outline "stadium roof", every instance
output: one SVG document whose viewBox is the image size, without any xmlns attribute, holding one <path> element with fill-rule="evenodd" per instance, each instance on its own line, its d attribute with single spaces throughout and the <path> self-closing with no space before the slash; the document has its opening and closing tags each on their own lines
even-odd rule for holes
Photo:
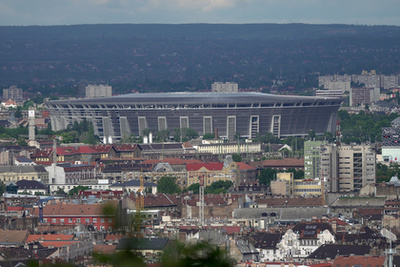
<svg viewBox="0 0 400 267">
<path fill-rule="evenodd" d="M 189 104 L 198 103 L 203 101 L 207 103 L 250 103 L 255 102 L 272 103 L 285 101 L 286 102 L 297 102 L 305 101 L 309 102 L 325 100 L 333 100 L 338 101 L 338 99 L 330 98 L 326 98 L 311 96 L 277 95 L 253 92 L 225 93 L 220 93 L 202 92 L 198 93 L 178 92 L 172 93 L 134 93 L 102 98 L 78 99 L 59 100 L 49 101 L 48 104 L 65 104 L 72 103 L 79 104 L 77 103 L 88 104 L 92 103 L 95 104 L 114 104 L 115 102 L 122 103 L 129 103 L 152 104 L 156 102 L 173 104 L 177 103 L 182 104 L 186 103 Z"/>
</svg>

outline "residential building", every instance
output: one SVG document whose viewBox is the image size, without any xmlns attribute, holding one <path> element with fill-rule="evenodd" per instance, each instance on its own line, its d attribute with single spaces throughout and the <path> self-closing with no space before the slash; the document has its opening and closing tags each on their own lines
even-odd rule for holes
<svg viewBox="0 0 400 267">
<path fill-rule="evenodd" d="M 92 180 L 99 177 L 97 170 L 95 165 L 82 164 L 62 163 L 56 164 L 54 163 L 50 166 L 45 167 L 49 174 L 49 184 L 58 185 L 72 185 L 76 184 L 80 181 L 85 180 Z"/>
<path fill-rule="evenodd" d="M 24 166 L 33 165 L 37 165 L 36 163 L 31 160 L 32 159 L 25 157 L 27 156 L 17 156 L 15 157 L 14 158 L 14 166 Z"/>
<path fill-rule="evenodd" d="M 44 195 L 48 194 L 48 187 L 42 183 L 38 181 L 32 180 L 20 180 L 16 182 L 16 184 L 18 187 L 17 194 L 25 193 L 33 195 Z"/>
<path fill-rule="evenodd" d="M 375 183 L 376 179 L 375 169 L 376 167 L 376 152 L 373 146 L 364 144 L 360 145 L 344 145 L 338 146 L 334 144 L 321 145 L 321 169 L 322 179 L 326 184 L 328 192 L 358 192 L 364 185 Z"/>
<path fill-rule="evenodd" d="M 43 207 L 43 223 L 47 225 L 79 225 L 77 224 L 92 225 L 96 229 L 101 230 L 105 230 L 110 229 L 114 227 L 115 219 L 115 215 L 109 214 L 104 214 L 104 204 L 75 204 L 60 202 L 53 204 L 48 204 Z M 34 207 L 31 213 L 32 214 L 39 217 L 39 209 Z"/>
<path fill-rule="evenodd" d="M 15 101 L 24 99 L 23 98 L 23 91 L 22 89 L 15 86 L 11 86 L 11 87 L 3 89 L 3 99 L 6 100 L 10 99 Z"/>
<path fill-rule="evenodd" d="M 138 193 L 140 191 L 141 187 L 140 180 L 132 180 L 122 183 L 116 183 L 110 186 L 110 190 L 115 191 L 122 191 Z M 148 192 L 152 194 L 156 194 L 157 192 L 157 184 L 153 183 L 151 183 L 145 182 L 147 183 L 143 183 L 144 188 L 146 192 Z"/>
<path fill-rule="evenodd" d="M 319 76 L 318 79 L 318 84 L 319 88 L 323 88 L 326 90 L 341 90 L 342 92 L 349 91 L 352 78 L 350 75 L 329 75 L 325 76 Z"/>
<path fill-rule="evenodd" d="M 85 187 L 86 187 L 92 190 L 98 191 L 105 192 L 110 190 L 110 185 L 111 185 L 108 179 L 96 179 L 92 180 L 81 180 L 74 184 L 50 184 L 49 186 L 50 194 L 52 195 L 60 189 L 61 189 L 66 193 L 70 193 L 68 192 L 78 186 Z"/>
<path fill-rule="evenodd" d="M 400 162 L 400 127 L 399 125 L 400 121 L 400 117 L 399 117 L 392 121 L 392 127 L 383 127 L 382 130 L 382 160 L 385 162 Z"/>
<path fill-rule="evenodd" d="M 267 159 L 263 161 L 254 162 L 250 162 L 249 165 L 253 166 L 255 168 L 270 168 L 278 170 L 282 170 L 285 171 L 293 168 L 297 171 L 300 170 L 304 170 L 304 158 L 285 158 L 283 159 Z"/>
<path fill-rule="evenodd" d="M 87 85 L 85 90 L 86 94 L 86 98 L 92 98 L 107 97 L 111 97 L 112 95 L 112 87 L 107 85 Z"/>
<path fill-rule="evenodd" d="M 313 180 L 321 177 L 321 155 L 320 151 L 321 149 L 321 145 L 324 143 L 321 141 L 310 141 L 310 140 L 304 142 L 304 178 L 307 179 L 313 179 Z"/>
<path fill-rule="evenodd" d="M 125 238 L 121 239 L 116 249 L 118 251 L 124 251 L 127 249 L 133 250 L 140 255 L 143 256 L 146 263 L 153 263 L 157 262 L 159 258 L 168 247 L 170 243 L 169 239 L 167 238 L 149 237 L 151 238 Z"/>
<path fill-rule="evenodd" d="M 197 146 L 193 146 L 197 149 L 198 153 L 209 153 L 217 155 L 222 154 L 220 155 L 233 154 L 257 154 L 262 152 L 260 143 L 245 142 L 235 143 L 224 143 L 223 140 L 217 140 L 217 142 L 211 142 L 207 140 L 203 140 L 201 144 Z"/>
<path fill-rule="evenodd" d="M 16 182 L 20 180 L 31 180 L 40 181 L 46 184 L 49 180 L 49 174 L 44 166 L 38 165 L 29 165 L 25 166 L 0 166 L 0 181 L 5 183 L 12 182 Z"/>
<path fill-rule="evenodd" d="M 310 195 L 321 195 L 322 191 L 322 184 L 321 180 L 317 179 L 293 179 L 293 173 L 277 173 L 277 177 L 276 181 L 271 181 L 271 193 L 274 195 L 284 195 L 288 196 L 295 195 L 299 195 L 303 196 Z"/>
<path fill-rule="evenodd" d="M 213 92 L 224 93 L 235 93 L 239 91 L 238 89 L 238 85 L 237 83 L 229 82 L 224 83 L 220 82 L 214 82 L 211 87 L 211 91 Z"/>
<path fill-rule="evenodd" d="M 343 98 L 343 94 L 342 90 L 317 90 L 316 92 L 316 96 L 318 97 L 333 98 Z"/>
<path fill-rule="evenodd" d="M 386 257 L 384 256 L 358 255 L 360 256 L 351 255 L 347 255 L 349 256 L 339 256 L 335 258 L 331 266 L 340 267 L 356 266 L 359 267 L 380 266 L 386 266 L 385 263 Z"/>
<path fill-rule="evenodd" d="M 352 87 L 350 91 L 350 99 L 349 101 L 351 106 L 357 106 L 363 104 L 368 104 L 376 102 L 380 100 L 380 88 L 378 87 Z"/>
<path fill-rule="evenodd" d="M 281 252 L 285 258 L 306 258 L 319 247 L 324 244 L 335 243 L 335 234 L 330 223 L 326 222 L 301 222 L 296 224 L 293 228 L 288 230 L 283 236 L 278 246 L 280 248 Z"/>
<path fill-rule="evenodd" d="M 256 169 L 244 163 L 238 162 L 234 162 L 231 157 L 227 157 L 227 159 L 222 163 L 214 162 L 210 163 L 192 164 L 186 164 L 187 172 L 187 186 L 197 183 L 201 180 L 204 182 L 204 186 L 209 186 L 214 182 L 222 180 L 225 181 L 230 180 L 233 184 L 238 185 L 242 182 L 246 182 L 247 178 L 250 182 L 255 179 Z"/>
</svg>

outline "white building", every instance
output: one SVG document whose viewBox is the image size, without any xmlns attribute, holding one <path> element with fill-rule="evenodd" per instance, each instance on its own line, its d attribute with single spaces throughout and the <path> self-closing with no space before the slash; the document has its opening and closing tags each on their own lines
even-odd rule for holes
<svg viewBox="0 0 400 267">
<path fill-rule="evenodd" d="M 217 92 L 222 93 L 226 92 L 230 93 L 234 92 L 238 92 L 238 85 L 237 83 L 229 82 L 224 83 L 220 82 L 214 82 L 212 85 L 212 92 Z"/>
<path fill-rule="evenodd" d="M 107 85 L 89 85 L 87 86 L 86 87 L 86 98 L 92 98 L 107 97 L 111 97 L 112 95 L 112 87 Z"/>
</svg>

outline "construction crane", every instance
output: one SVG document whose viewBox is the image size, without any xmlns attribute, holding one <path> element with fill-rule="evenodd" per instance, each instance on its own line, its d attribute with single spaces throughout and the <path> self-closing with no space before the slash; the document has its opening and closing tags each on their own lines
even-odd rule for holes
<svg viewBox="0 0 400 267">
<path fill-rule="evenodd" d="M 38 206 L 39 210 L 39 222 L 42 223 L 43 223 L 43 209 L 46 205 L 47 201 L 54 199 L 54 197 L 48 197 L 40 199 L 39 200 L 36 204 Z"/>
</svg>

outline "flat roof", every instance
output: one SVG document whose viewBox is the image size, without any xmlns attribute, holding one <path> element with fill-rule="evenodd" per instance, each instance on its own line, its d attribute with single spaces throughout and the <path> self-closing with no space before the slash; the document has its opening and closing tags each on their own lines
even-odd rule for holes
<svg viewBox="0 0 400 267">
<path fill-rule="evenodd" d="M 304 101 L 309 102 L 318 102 L 326 100 L 340 101 L 341 99 L 325 97 L 307 96 L 279 95 L 251 92 L 225 93 L 199 92 L 195 93 L 183 92 L 173 92 L 171 93 L 133 93 L 109 97 L 99 98 L 69 99 L 48 101 L 47 104 L 113 104 L 124 103 L 129 104 L 129 103 L 152 104 L 156 103 L 171 104 L 177 104 L 212 103 L 259 103 L 292 102 L 300 102 Z"/>
</svg>

